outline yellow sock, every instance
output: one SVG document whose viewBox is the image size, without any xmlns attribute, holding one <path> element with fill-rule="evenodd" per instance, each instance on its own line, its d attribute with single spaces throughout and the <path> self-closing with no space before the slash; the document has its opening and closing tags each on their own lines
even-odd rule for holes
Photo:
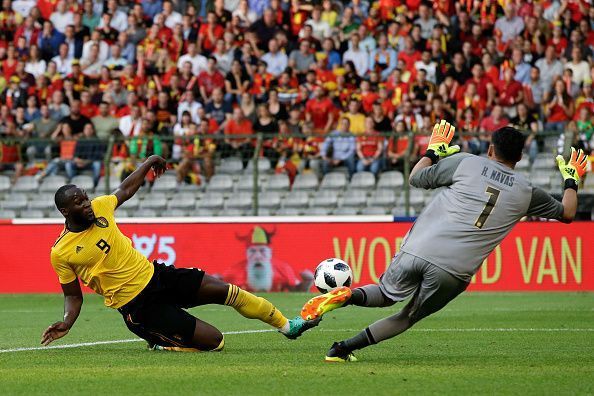
<svg viewBox="0 0 594 396">
<path fill-rule="evenodd" d="M 280 329 L 286 326 L 289 320 L 271 303 L 267 300 L 261 297 L 258 297 L 234 285 L 230 285 L 227 298 L 224 304 L 234 308 L 242 315 L 247 318 L 254 319 L 258 319 L 276 328 Z"/>
</svg>

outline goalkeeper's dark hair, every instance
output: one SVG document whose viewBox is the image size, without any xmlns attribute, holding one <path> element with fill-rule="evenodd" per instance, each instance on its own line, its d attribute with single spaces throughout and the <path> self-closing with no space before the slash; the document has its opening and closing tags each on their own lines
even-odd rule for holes
<svg viewBox="0 0 594 396">
<path fill-rule="evenodd" d="M 508 162 L 517 163 L 521 158 L 526 139 L 525 135 L 522 132 L 515 128 L 510 126 L 506 126 L 495 131 L 492 136 L 491 141 L 494 147 L 495 154 L 498 159 Z"/>
<path fill-rule="evenodd" d="M 68 203 L 67 194 L 66 196 L 67 191 L 68 191 L 73 188 L 76 188 L 76 185 L 72 184 L 68 184 L 61 187 L 56 191 L 54 199 L 55 204 L 58 209 L 64 208 Z"/>
</svg>

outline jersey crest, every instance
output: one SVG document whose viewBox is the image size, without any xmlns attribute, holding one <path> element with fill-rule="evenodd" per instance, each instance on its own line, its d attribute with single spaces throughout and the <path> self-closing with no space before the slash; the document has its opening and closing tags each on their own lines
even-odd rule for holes
<svg viewBox="0 0 594 396">
<path fill-rule="evenodd" d="M 109 223 L 105 217 L 99 217 L 95 219 L 95 225 L 101 228 L 107 228 L 109 225 Z"/>
</svg>

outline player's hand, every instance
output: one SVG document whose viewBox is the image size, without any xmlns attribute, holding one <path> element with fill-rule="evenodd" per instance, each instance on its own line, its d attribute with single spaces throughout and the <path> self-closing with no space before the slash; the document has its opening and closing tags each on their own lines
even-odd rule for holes
<svg viewBox="0 0 594 396">
<path fill-rule="evenodd" d="M 68 326 L 65 322 L 56 322 L 50 326 L 44 331 L 42 335 L 41 344 L 45 346 L 49 345 L 53 341 L 63 337 L 68 333 L 70 328 Z"/>
<path fill-rule="evenodd" d="M 556 160 L 557 164 L 562 175 L 564 180 L 573 179 L 577 184 L 581 177 L 585 174 L 586 170 L 587 160 L 587 156 L 581 149 L 577 150 L 573 147 L 571 147 L 571 153 L 569 161 L 566 163 L 562 155 L 557 155 Z"/>
<path fill-rule="evenodd" d="M 152 162 L 152 168 L 154 173 L 157 178 L 159 177 L 165 172 L 167 164 L 165 159 L 160 156 L 156 155 L 151 155 L 148 160 Z"/>
<path fill-rule="evenodd" d="M 455 127 L 443 119 L 441 122 L 435 124 L 433 130 L 427 150 L 431 150 L 441 158 L 449 156 L 460 151 L 459 145 L 449 146 L 453 138 L 455 130 Z"/>
</svg>

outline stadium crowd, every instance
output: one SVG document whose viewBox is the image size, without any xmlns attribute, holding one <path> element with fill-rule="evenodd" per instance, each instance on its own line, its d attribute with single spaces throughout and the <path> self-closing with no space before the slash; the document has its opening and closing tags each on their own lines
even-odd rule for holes
<svg viewBox="0 0 594 396">
<path fill-rule="evenodd" d="M 588 0 L 519 1 L 509 0 L 383 0 L 368 2 L 364 0 L 178 0 L 108 1 L 86 0 L 3 0 L 0 12 L 0 170 L 43 177 L 63 170 L 70 179 L 82 170 L 90 170 L 98 182 L 109 136 L 117 137 L 111 153 L 124 175 L 149 154 L 163 155 L 176 166 L 179 182 L 198 183 L 213 176 L 216 157 L 240 156 L 246 164 L 257 146 L 253 133 L 263 133 L 262 153 L 278 171 L 291 175 L 309 171 L 314 158 L 324 173 L 344 165 L 350 174 L 361 171 L 401 170 L 409 143 L 408 131 L 413 131 L 412 160 L 421 155 L 434 121 L 444 118 L 457 124 L 459 142 L 466 152 L 485 153 L 492 131 L 511 123 L 528 133 L 526 150 L 532 161 L 543 148 L 544 131 L 555 132 L 560 153 L 569 144 L 589 150 L 593 144 L 594 9 Z M 204 135 L 226 135 L 220 139 Z"/>
</svg>

